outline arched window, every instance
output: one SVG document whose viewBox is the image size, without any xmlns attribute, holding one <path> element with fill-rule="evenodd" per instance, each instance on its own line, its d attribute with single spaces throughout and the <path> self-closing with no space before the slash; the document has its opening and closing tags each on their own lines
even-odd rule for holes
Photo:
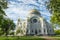
<svg viewBox="0 0 60 40">
<path fill-rule="evenodd" d="M 33 19 L 33 22 L 36 23 L 37 21 L 37 19 Z"/>
<path fill-rule="evenodd" d="M 38 31 L 41 32 L 41 30 Z"/>
<path fill-rule="evenodd" d="M 27 34 L 28 32 L 28 28 L 26 32 Z"/>
<path fill-rule="evenodd" d="M 45 30 L 44 28 L 44 32 L 45 34 Z"/>
<path fill-rule="evenodd" d="M 33 30 L 32 31 L 33 33 Z"/>
<path fill-rule="evenodd" d="M 37 34 L 37 30 L 35 30 L 35 34 Z"/>
</svg>

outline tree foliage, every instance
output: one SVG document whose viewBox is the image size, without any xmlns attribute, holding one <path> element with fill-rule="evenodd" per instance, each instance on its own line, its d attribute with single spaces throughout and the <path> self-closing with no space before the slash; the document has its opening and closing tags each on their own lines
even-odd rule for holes
<svg viewBox="0 0 60 40">
<path fill-rule="evenodd" d="M 0 0 L 0 15 L 6 15 L 3 9 L 7 8 L 7 0 Z"/>
<path fill-rule="evenodd" d="M 4 10 L 2 10 L 7 8 L 7 0 L 0 0 L 0 35 L 4 35 L 3 34 L 7 35 L 9 32 L 9 31 L 14 29 L 15 27 L 15 22 L 14 24 L 13 19 L 12 21 L 11 19 L 4 17 L 7 16 Z"/>
<path fill-rule="evenodd" d="M 5 0 L 0 0 L 0 26 L 1 26 L 4 14 L 5 15 L 6 15 L 3 9 L 7 8 L 7 1 Z"/>
<path fill-rule="evenodd" d="M 3 9 L 7 8 L 7 0 L 0 0 L 0 7 Z"/>
<path fill-rule="evenodd" d="M 15 26 L 14 22 L 12 21 L 14 20 L 11 20 L 7 18 L 8 19 L 4 19 L 2 24 L 1 28 L 3 32 L 3 35 L 5 32 L 5 35 L 8 35 L 10 30 L 14 30 Z"/>
<path fill-rule="evenodd" d="M 0 35 L 4 34 L 3 33 L 2 26 L 3 22 L 3 18 L 5 17 L 2 16 L 6 15 L 3 9 L 7 8 L 7 4 L 6 0 L 0 0 Z"/>
<path fill-rule="evenodd" d="M 51 21 L 54 25 L 60 25 L 60 0 L 49 0 L 48 4 L 47 5 L 48 8 L 50 12 L 51 14 L 52 12 Z"/>
<path fill-rule="evenodd" d="M 60 35 L 60 30 L 54 30 L 54 31 L 56 35 Z"/>
</svg>

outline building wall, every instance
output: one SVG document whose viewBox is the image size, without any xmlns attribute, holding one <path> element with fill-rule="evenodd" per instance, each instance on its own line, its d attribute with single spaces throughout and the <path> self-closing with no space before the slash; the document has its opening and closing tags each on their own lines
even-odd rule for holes
<svg viewBox="0 0 60 40">
<path fill-rule="evenodd" d="M 43 35 L 54 34 L 54 32 L 50 24 L 40 15 L 39 16 L 39 12 L 34 12 L 36 11 L 33 12 L 28 16 L 26 20 L 22 21 L 20 21 L 18 20 L 16 28 L 16 31 L 20 26 L 20 30 L 21 29 L 23 33 L 20 32 L 19 34 L 24 35 Z M 38 13 L 38 14 L 37 15 L 37 13 Z"/>
<path fill-rule="evenodd" d="M 38 15 L 37 20 L 39 20 L 39 22 L 35 23 L 30 23 L 30 21 L 26 24 L 29 24 L 27 26 L 27 30 L 28 30 L 27 34 L 30 34 L 35 35 L 33 34 L 38 35 L 43 35 L 54 34 L 51 24 L 50 26 L 49 24 L 46 20 L 39 16 Z M 30 20 L 35 19 L 31 17 L 36 17 L 34 16 L 30 17 L 33 19 Z M 37 31 L 37 34 L 34 32 Z"/>
</svg>

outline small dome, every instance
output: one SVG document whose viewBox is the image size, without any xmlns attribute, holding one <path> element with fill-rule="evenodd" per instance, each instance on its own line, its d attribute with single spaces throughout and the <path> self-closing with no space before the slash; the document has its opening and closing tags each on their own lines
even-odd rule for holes
<svg viewBox="0 0 60 40">
<path fill-rule="evenodd" d="M 35 9 L 31 10 L 30 9 L 29 14 L 32 14 L 41 15 L 39 11 Z"/>
</svg>

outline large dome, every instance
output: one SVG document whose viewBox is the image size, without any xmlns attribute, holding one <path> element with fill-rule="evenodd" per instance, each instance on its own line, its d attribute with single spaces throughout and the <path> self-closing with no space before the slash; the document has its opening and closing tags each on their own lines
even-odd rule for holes
<svg viewBox="0 0 60 40">
<path fill-rule="evenodd" d="M 31 10 L 30 9 L 29 14 L 32 14 L 41 15 L 39 11 L 35 9 Z"/>
</svg>

